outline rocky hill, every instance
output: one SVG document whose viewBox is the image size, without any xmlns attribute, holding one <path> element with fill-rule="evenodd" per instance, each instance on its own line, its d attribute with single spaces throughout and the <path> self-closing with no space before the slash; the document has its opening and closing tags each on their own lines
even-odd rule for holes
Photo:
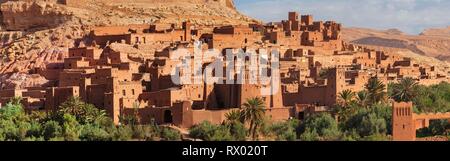
<svg viewBox="0 0 450 161">
<path fill-rule="evenodd" d="M 38 68 L 45 68 L 46 65 L 53 62 L 62 60 L 67 52 L 69 47 L 72 47 L 88 33 L 93 26 L 106 26 L 151 23 L 178 23 L 188 20 L 195 25 L 207 26 L 218 25 L 235 25 L 253 23 L 257 21 L 238 12 L 235 8 L 233 0 L 0 0 L 0 46 L 0 81 L 4 83 L 3 86 L 8 82 L 19 88 L 21 85 L 13 82 L 18 82 L 29 83 L 22 85 L 27 86 L 31 83 L 35 82 L 41 85 L 43 79 L 38 76 L 29 76 L 27 73 L 31 70 Z"/>
<path fill-rule="evenodd" d="M 424 31 L 418 35 L 409 35 L 395 29 L 387 30 L 383 31 L 370 29 L 360 28 L 344 28 L 342 36 L 346 41 L 358 44 L 389 48 L 394 49 L 410 51 L 410 52 L 425 56 L 433 57 L 441 60 L 450 62 L 450 27 L 439 29 L 428 29 Z"/>
</svg>

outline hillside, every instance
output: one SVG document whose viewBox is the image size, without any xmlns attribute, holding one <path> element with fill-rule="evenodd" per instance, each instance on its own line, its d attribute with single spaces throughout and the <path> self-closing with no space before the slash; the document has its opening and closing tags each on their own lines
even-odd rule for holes
<svg viewBox="0 0 450 161">
<path fill-rule="evenodd" d="M 1 19 L 0 28 L 1 45 L 0 50 L 0 80 L 3 87 L 8 86 L 18 88 L 22 86 L 39 85 L 45 83 L 45 79 L 38 75 L 29 75 L 28 72 L 35 69 L 46 68 L 46 65 L 53 62 L 61 61 L 68 52 L 68 48 L 73 46 L 83 40 L 92 27 L 150 23 L 174 23 L 179 24 L 184 21 L 189 20 L 192 24 L 204 26 L 223 25 L 233 25 L 246 24 L 257 21 L 238 12 L 235 8 L 232 0 L 0 0 L 0 15 Z"/>
<path fill-rule="evenodd" d="M 392 48 L 393 49 L 400 49 L 410 51 L 417 54 L 436 58 L 440 60 L 446 61 L 450 62 L 450 27 L 439 29 L 428 29 L 418 35 L 409 35 L 402 32 L 394 29 L 388 30 L 383 31 L 370 29 L 360 28 L 345 28 L 343 31 L 343 37 L 346 41 L 358 44 Z"/>
</svg>

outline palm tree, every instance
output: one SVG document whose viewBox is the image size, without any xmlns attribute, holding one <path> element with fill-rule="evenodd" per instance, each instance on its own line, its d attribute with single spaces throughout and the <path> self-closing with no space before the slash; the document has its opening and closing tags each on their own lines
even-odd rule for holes
<svg viewBox="0 0 450 161">
<path fill-rule="evenodd" d="M 244 122 L 249 122 L 250 124 L 249 130 L 252 135 L 252 139 L 254 140 L 256 139 L 256 135 L 257 129 L 259 125 L 264 118 L 265 114 L 265 105 L 264 101 L 260 98 L 258 96 L 254 98 L 249 99 L 243 104 L 243 108 L 241 110 L 241 120 L 244 120 Z"/>
<path fill-rule="evenodd" d="M 386 86 L 376 77 L 371 77 L 365 87 L 368 93 L 368 101 L 369 105 L 372 105 L 380 102 L 385 100 L 386 96 L 386 91 L 385 93 Z"/>
<path fill-rule="evenodd" d="M 78 97 L 70 97 L 70 98 L 60 105 L 59 109 L 54 113 L 53 114 L 57 119 L 61 119 L 64 114 L 69 114 L 75 116 L 80 123 L 92 123 L 106 118 L 106 112 L 95 107 L 94 105 L 85 103 Z"/>
<path fill-rule="evenodd" d="M 349 103 L 353 101 L 355 97 L 356 93 L 348 89 L 347 90 L 341 91 L 339 94 L 339 99 L 342 107 L 343 106 L 344 108 L 348 107 Z"/>
<path fill-rule="evenodd" d="M 368 92 L 364 90 L 359 92 L 356 95 L 356 102 L 357 102 L 359 106 L 366 107 L 367 107 L 368 93 Z"/>
<path fill-rule="evenodd" d="M 417 82 L 413 79 L 409 77 L 405 78 L 402 78 L 400 82 L 393 85 L 392 93 L 392 97 L 395 101 L 400 102 L 408 102 L 413 101 L 413 100 L 416 96 L 415 88 L 418 86 L 418 82 Z"/>
<path fill-rule="evenodd" d="M 61 115 L 65 114 L 69 114 L 73 115 L 77 117 L 79 117 L 85 114 L 85 110 L 83 108 L 85 105 L 83 101 L 78 97 L 69 97 L 66 101 L 61 104 L 58 110 L 61 114 Z"/>
<path fill-rule="evenodd" d="M 22 100 L 22 97 L 18 96 L 14 97 L 13 96 L 10 100 L 10 103 L 14 105 L 23 105 L 21 104 Z"/>
<path fill-rule="evenodd" d="M 233 110 L 225 114 L 226 121 L 225 122 L 226 125 L 230 125 L 237 122 L 242 122 L 244 121 L 240 119 L 242 118 L 241 116 L 241 112 L 237 110 Z"/>
</svg>

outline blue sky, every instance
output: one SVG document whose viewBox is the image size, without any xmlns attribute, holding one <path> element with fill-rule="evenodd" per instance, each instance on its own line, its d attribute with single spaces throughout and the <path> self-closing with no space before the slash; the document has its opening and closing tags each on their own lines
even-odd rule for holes
<svg viewBox="0 0 450 161">
<path fill-rule="evenodd" d="M 411 34 L 418 34 L 426 28 L 443 27 L 450 26 L 450 0 L 235 0 L 238 10 L 245 14 L 267 22 L 274 21 L 278 21 L 282 19 L 287 19 L 287 11 L 296 11 L 302 14 L 313 14 L 316 20 L 334 20 L 342 23 L 346 26 L 371 28 L 380 29 L 387 29 L 396 28 Z"/>
</svg>

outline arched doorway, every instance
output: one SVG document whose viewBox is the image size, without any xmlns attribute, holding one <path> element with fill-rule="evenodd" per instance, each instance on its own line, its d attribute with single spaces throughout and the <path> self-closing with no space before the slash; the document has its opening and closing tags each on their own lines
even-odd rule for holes
<svg viewBox="0 0 450 161">
<path fill-rule="evenodd" d="M 164 113 L 164 123 L 172 123 L 173 122 L 173 118 L 172 113 L 170 110 L 165 110 Z"/>
</svg>

